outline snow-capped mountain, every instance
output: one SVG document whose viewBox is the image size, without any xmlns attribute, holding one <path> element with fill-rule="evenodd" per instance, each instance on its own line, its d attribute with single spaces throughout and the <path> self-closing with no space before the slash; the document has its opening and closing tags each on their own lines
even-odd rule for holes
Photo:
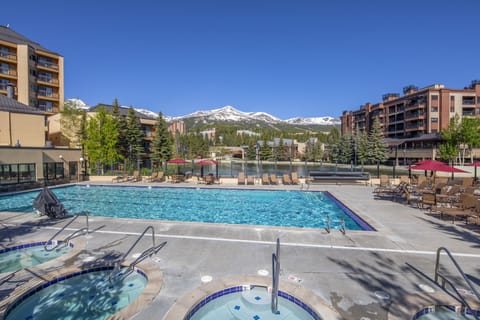
<svg viewBox="0 0 480 320">
<path fill-rule="evenodd" d="M 285 120 L 285 122 L 292 124 L 301 125 L 309 125 L 313 124 L 322 125 L 338 125 L 340 124 L 340 120 L 335 118 L 326 116 L 327 117 L 315 117 L 307 118 L 297 117 Z"/>
<path fill-rule="evenodd" d="M 75 98 L 71 98 L 66 100 L 65 103 L 67 103 L 74 107 L 80 109 L 87 110 L 92 106 L 90 106 L 80 99 Z"/>
<path fill-rule="evenodd" d="M 170 122 L 176 120 L 181 120 L 188 121 L 192 124 L 202 124 L 229 123 L 247 124 L 256 126 L 267 125 L 270 127 L 275 127 L 284 125 L 303 126 L 339 126 L 340 120 L 329 116 L 321 117 L 313 117 L 309 118 L 299 117 L 284 120 L 264 112 L 243 112 L 229 105 L 224 107 L 210 110 L 205 110 L 197 111 L 187 115 L 174 117 L 163 115 L 165 121 Z M 69 103 L 79 108 L 86 109 L 91 107 L 79 99 L 67 99 Z M 151 118 L 156 118 L 158 113 L 145 109 L 134 108 L 136 111 Z"/>
</svg>

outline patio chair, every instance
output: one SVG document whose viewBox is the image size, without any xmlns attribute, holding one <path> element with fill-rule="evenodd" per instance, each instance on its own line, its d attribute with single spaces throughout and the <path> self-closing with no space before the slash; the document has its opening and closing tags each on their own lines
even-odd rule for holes
<svg viewBox="0 0 480 320">
<path fill-rule="evenodd" d="M 290 185 L 292 183 L 290 178 L 289 174 L 283 174 L 282 179 L 282 183 L 285 185 Z"/>
<path fill-rule="evenodd" d="M 436 205 L 436 194 L 433 192 L 423 192 L 421 196 L 421 208 L 424 209 L 427 207 L 428 207 L 430 214 L 432 211 L 432 210 Z"/>
<path fill-rule="evenodd" d="M 467 218 L 476 214 L 477 214 L 476 209 L 479 202 L 475 196 L 470 194 L 463 194 L 460 196 L 461 200 L 460 207 L 456 208 L 439 208 L 441 218 L 443 219 L 443 215 L 452 217 L 452 222 L 454 225 L 456 217 L 463 217 Z"/>
<path fill-rule="evenodd" d="M 239 172 L 238 175 L 238 185 L 245 185 L 245 176 L 244 172 Z"/>
<path fill-rule="evenodd" d="M 254 185 L 254 176 L 247 176 L 247 185 Z"/>
<path fill-rule="evenodd" d="M 277 177 L 276 174 L 271 174 L 270 177 L 270 184 L 275 185 L 279 184 L 278 183 Z"/>
<path fill-rule="evenodd" d="M 113 178 L 112 181 L 112 183 L 115 182 L 119 183 L 120 182 L 128 181 L 129 177 L 129 175 L 127 174 L 123 174 L 122 176 L 118 176 Z"/>
<path fill-rule="evenodd" d="M 473 186 L 473 182 L 474 178 L 472 177 L 466 177 L 464 178 L 463 178 L 462 182 L 462 186 L 465 190 L 468 186 L 469 187 Z"/>
<path fill-rule="evenodd" d="M 270 184 L 270 180 L 269 179 L 268 174 L 265 173 L 263 174 L 262 175 L 261 181 L 262 185 L 266 185 Z"/>
<path fill-rule="evenodd" d="M 296 172 L 291 172 L 291 183 L 295 185 L 299 184 L 300 182 L 298 177 L 298 173 Z"/>
</svg>

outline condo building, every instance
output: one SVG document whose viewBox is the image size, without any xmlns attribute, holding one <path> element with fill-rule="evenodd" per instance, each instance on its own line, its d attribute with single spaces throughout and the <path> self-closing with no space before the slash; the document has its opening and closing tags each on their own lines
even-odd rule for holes
<svg viewBox="0 0 480 320">
<path fill-rule="evenodd" d="M 11 96 L 19 102 L 32 107 L 49 115 L 59 112 L 63 108 L 64 94 L 64 60 L 62 56 L 48 49 L 16 32 L 7 26 L 0 26 L 0 94 L 7 96 Z"/>
<path fill-rule="evenodd" d="M 436 84 L 420 89 L 412 85 L 403 88 L 403 96 L 397 93 L 390 93 L 383 95 L 381 102 L 375 104 L 367 103 L 354 111 L 344 111 L 341 117 L 341 134 L 355 134 L 355 132 L 370 131 L 376 118 L 379 120 L 384 137 L 402 139 L 419 137 L 425 134 L 439 133 L 444 129 L 448 128 L 451 118 L 458 114 L 460 119 L 464 117 L 480 117 L 480 80 L 473 80 L 471 85 L 462 89 L 450 89 L 441 84 Z"/>
</svg>

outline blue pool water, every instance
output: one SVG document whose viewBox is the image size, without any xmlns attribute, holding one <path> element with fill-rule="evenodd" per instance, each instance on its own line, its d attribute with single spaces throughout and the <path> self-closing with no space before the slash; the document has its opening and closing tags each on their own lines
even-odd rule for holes
<svg viewBox="0 0 480 320">
<path fill-rule="evenodd" d="M 143 291 L 147 283 L 146 277 L 139 272 L 133 272 L 122 280 L 110 282 L 108 278 L 113 268 L 98 268 L 56 279 L 39 288 L 39 290 L 32 290 L 31 294 L 21 297 L 7 313 L 6 320 L 41 320 L 62 319 L 69 320 L 80 319 L 96 320 L 105 319 L 132 303 Z"/>
<path fill-rule="evenodd" d="M 3 249 L 0 250 L 0 273 L 16 271 L 22 269 L 38 265 L 56 258 L 70 251 L 73 245 L 60 245 L 57 247 L 55 243 L 48 242 L 46 249 L 45 246 L 46 242 L 37 242 L 35 243 L 27 244 L 15 246 Z"/>
<path fill-rule="evenodd" d="M 242 287 L 232 287 L 213 294 L 199 302 L 185 318 L 185 320 L 206 320 L 229 319 L 290 320 L 323 320 L 313 310 L 298 299 L 283 292 L 279 292 L 278 308 L 276 313 L 272 313 L 271 308 L 271 294 L 267 292 L 266 288 L 258 287 L 253 287 L 246 290 Z"/>
<path fill-rule="evenodd" d="M 320 192 L 223 189 L 177 188 L 120 187 L 104 186 L 85 186 L 80 185 L 52 189 L 70 214 L 77 214 L 83 211 L 88 211 L 90 215 L 125 218 L 151 219 L 181 221 L 216 223 L 279 226 L 309 228 L 326 228 L 328 215 L 332 229 L 339 229 L 343 218 L 347 230 L 372 230 L 372 228 L 332 196 L 328 193 Z M 33 212 L 32 204 L 39 191 L 0 197 L 0 211 L 25 212 Z"/>
</svg>

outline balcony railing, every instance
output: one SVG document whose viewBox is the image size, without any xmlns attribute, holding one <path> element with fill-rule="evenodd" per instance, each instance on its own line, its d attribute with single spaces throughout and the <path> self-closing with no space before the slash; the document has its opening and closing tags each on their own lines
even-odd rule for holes
<svg viewBox="0 0 480 320">
<path fill-rule="evenodd" d="M 57 70 L 59 69 L 58 65 L 53 63 L 47 62 L 37 62 L 37 67 L 41 67 L 46 68 Z"/>
<path fill-rule="evenodd" d="M 2 58 L 8 60 L 15 61 L 17 60 L 17 56 L 14 54 L 4 52 L 0 52 L 0 58 Z"/>
<path fill-rule="evenodd" d="M 3 68 L 0 68 L 0 74 L 4 75 L 17 76 L 17 71 L 15 70 Z"/>
<path fill-rule="evenodd" d="M 37 94 L 38 97 L 44 97 L 49 98 L 58 99 L 59 97 L 58 93 L 54 93 L 50 92 L 39 91 Z"/>
<path fill-rule="evenodd" d="M 59 83 L 58 79 L 41 76 L 38 76 L 37 79 L 37 81 L 48 83 L 54 84 L 58 84 Z"/>
</svg>

